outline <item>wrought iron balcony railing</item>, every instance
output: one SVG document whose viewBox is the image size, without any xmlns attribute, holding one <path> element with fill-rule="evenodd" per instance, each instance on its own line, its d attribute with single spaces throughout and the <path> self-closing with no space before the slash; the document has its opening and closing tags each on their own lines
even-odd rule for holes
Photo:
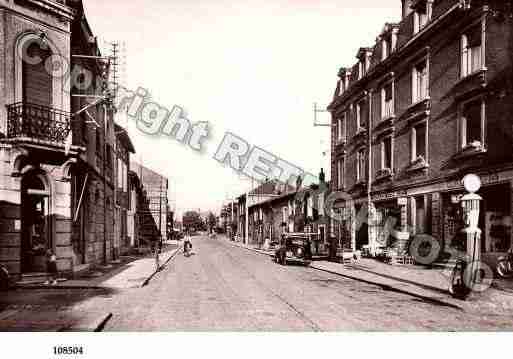
<svg viewBox="0 0 513 359">
<path fill-rule="evenodd" d="M 7 105 L 8 121 L 7 138 L 27 138 L 58 143 L 63 145 L 70 130 L 70 113 L 52 108 L 36 104 L 20 102 L 15 104 Z"/>
</svg>

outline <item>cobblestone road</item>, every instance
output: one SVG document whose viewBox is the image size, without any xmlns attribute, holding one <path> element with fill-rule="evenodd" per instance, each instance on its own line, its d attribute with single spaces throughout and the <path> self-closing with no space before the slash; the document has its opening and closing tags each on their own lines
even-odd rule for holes
<svg viewBox="0 0 513 359">
<path fill-rule="evenodd" d="M 224 241 L 195 237 L 194 244 L 196 255 L 186 258 L 182 255 L 178 256 L 144 288 L 127 290 L 110 298 L 94 298 L 82 304 L 83 308 L 100 306 L 113 312 L 113 317 L 104 329 L 114 331 L 239 331 L 258 331 L 262 330 L 287 331 L 378 330 L 415 330 L 428 331 L 451 330 L 513 330 L 513 316 L 495 315 L 483 313 L 466 313 L 460 310 L 427 302 L 407 295 L 384 290 L 378 287 L 299 266 L 281 266 L 271 262 L 270 258 L 231 245 Z"/>
</svg>

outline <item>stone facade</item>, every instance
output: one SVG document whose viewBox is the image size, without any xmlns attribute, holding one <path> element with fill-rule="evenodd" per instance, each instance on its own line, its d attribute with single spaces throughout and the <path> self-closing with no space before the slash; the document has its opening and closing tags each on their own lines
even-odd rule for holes
<svg viewBox="0 0 513 359">
<path fill-rule="evenodd" d="M 70 55 L 102 56 L 86 18 L 81 1 L 33 1 L 17 2 L 1 0 L 0 8 L 0 68 L 4 69 L 0 76 L 0 122 L 0 265 L 5 266 L 14 277 L 30 273 L 46 271 L 46 256 L 48 249 L 56 253 L 59 272 L 70 275 L 88 266 L 107 262 L 115 258 L 114 210 L 116 202 L 114 160 L 115 136 L 113 119 L 114 109 L 107 100 L 93 106 L 90 95 L 102 95 L 106 78 L 100 61 L 74 57 Z M 43 72 L 44 66 L 29 64 L 25 56 L 30 56 L 29 49 L 58 56 L 68 71 L 64 76 Z M 77 79 L 69 82 L 68 75 L 84 68 L 92 75 L 92 81 L 86 87 Z M 71 115 L 86 108 L 78 116 Z"/>
</svg>

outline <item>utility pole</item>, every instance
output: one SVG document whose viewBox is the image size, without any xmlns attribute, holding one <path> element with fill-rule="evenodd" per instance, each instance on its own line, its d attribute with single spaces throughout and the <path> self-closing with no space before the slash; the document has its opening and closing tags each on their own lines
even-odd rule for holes
<svg viewBox="0 0 513 359">
<path fill-rule="evenodd" d="M 159 228 L 160 242 L 162 243 L 162 203 L 162 178 L 159 179 L 160 183 L 159 200 Z"/>
</svg>

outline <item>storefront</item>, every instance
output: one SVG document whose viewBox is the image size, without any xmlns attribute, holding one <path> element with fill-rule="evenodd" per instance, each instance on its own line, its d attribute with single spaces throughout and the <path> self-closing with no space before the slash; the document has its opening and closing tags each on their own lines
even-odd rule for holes
<svg viewBox="0 0 513 359">
<path fill-rule="evenodd" d="M 510 249 L 512 244 L 511 237 L 512 226 L 511 207 L 511 194 L 510 183 L 487 186 L 483 187 L 478 194 L 482 197 L 480 208 L 479 228 L 482 230 L 481 250 L 483 254 L 488 254 L 482 258 L 492 258 L 497 257 Z M 458 235 L 464 227 L 463 216 L 460 199 L 464 192 L 462 191 L 454 191 L 443 194 L 443 226 L 444 242 L 447 249 L 465 249 L 464 238 Z"/>
</svg>

